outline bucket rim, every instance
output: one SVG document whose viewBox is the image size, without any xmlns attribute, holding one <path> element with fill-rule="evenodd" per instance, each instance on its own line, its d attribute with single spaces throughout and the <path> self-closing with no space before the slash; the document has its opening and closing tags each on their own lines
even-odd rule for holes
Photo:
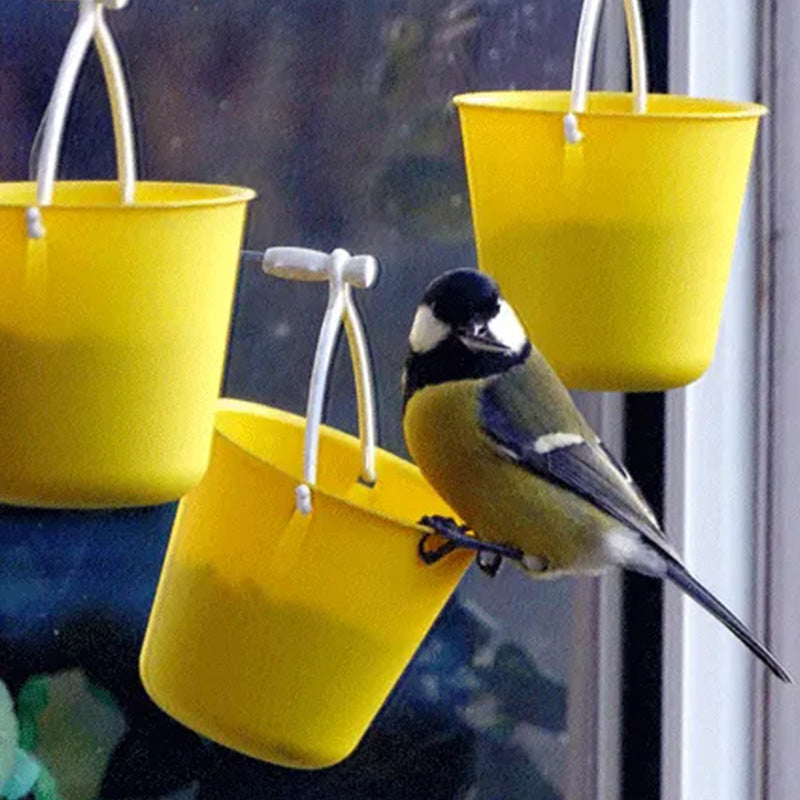
<svg viewBox="0 0 800 800">
<path fill-rule="evenodd" d="M 588 109 L 576 113 L 585 118 L 635 119 L 642 122 L 670 120 L 679 121 L 719 121 L 758 118 L 769 114 L 769 109 L 762 104 L 750 101 L 736 101 L 679 94 L 649 93 L 648 99 L 662 100 L 666 98 L 677 101 L 676 106 L 685 101 L 687 108 L 682 110 L 676 109 L 653 111 L 649 105 L 645 114 L 633 113 L 632 92 L 606 91 L 593 91 L 588 93 L 588 98 L 624 98 L 630 101 L 630 109 L 624 111 Z M 483 108 L 518 114 L 532 113 L 561 118 L 570 111 L 570 101 L 571 93 L 567 90 L 489 90 L 460 93 L 452 97 L 452 102 L 457 107 Z M 522 100 L 533 101 L 537 98 L 565 101 L 562 108 L 548 108 L 520 105 L 503 101 Z M 704 105 L 709 108 L 692 110 L 688 106 L 698 107 Z"/>
<path fill-rule="evenodd" d="M 170 188 L 176 188 L 187 191 L 201 189 L 212 196 L 201 196 L 159 201 L 136 201 L 131 204 L 122 204 L 118 201 L 112 202 L 67 203 L 58 201 L 57 195 L 51 204 L 43 207 L 44 212 L 51 209 L 64 210 L 107 210 L 133 212 L 140 210 L 167 209 L 180 209 L 196 207 L 212 207 L 237 204 L 255 199 L 258 193 L 252 188 L 235 185 L 197 182 L 163 181 L 136 181 L 136 188 L 144 187 L 155 190 Z M 26 208 L 35 202 L 37 182 L 33 181 L 0 182 L 0 208 Z M 56 195 L 59 188 L 72 189 L 83 187 L 110 188 L 118 189 L 119 182 L 110 180 L 60 180 L 55 183 Z M 29 200 L 10 202 L 3 197 L 4 191 L 23 191 L 27 189 L 33 193 Z"/>
<path fill-rule="evenodd" d="M 243 446 L 233 438 L 220 430 L 215 417 L 221 412 L 233 412 L 279 422 L 287 422 L 298 425 L 303 430 L 307 420 L 298 414 L 256 402 L 234 398 L 224 397 L 217 400 L 215 415 L 214 433 L 237 451 L 258 464 L 275 470 L 300 485 L 304 482 L 301 474 L 295 475 L 249 449 Z M 426 532 L 427 529 L 411 521 L 365 507 L 335 493 L 325 490 L 314 484 L 312 490 L 328 499 L 412 531 Z M 389 463 L 403 470 L 413 472 L 429 488 L 431 493 L 439 500 L 443 508 L 447 508 L 445 502 L 439 498 L 414 464 L 382 448 L 376 448 L 376 453 L 381 460 L 389 459 Z M 356 437 L 323 423 L 320 427 L 320 434 L 341 442 L 348 442 Z M 372 490 L 379 487 L 382 481 L 380 471 L 375 485 L 366 488 Z"/>
</svg>

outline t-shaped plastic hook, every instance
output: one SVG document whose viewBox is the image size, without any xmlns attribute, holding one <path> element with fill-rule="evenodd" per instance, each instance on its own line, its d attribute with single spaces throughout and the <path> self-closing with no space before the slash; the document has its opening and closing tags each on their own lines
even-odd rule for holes
<svg viewBox="0 0 800 800">
<path fill-rule="evenodd" d="M 329 254 L 314 250 L 297 247 L 273 247 L 264 252 L 263 268 L 266 273 L 276 277 L 296 280 L 317 281 L 331 280 L 337 275 L 341 275 L 341 279 L 352 286 L 364 289 L 369 288 L 377 281 L 378 265 L 374 257 L 367 255 L 352 256 L 346 250 L 338 249 Z"/>
<path fill-rule="evenodd" d="M 312 512 L 311 488 L 316 482 L 320 427 L 326 387 L 337 336 L 343 321 L 348 338 L 356 383 L 360 435 L 363 459 L 361 481 L 372 486 L 376 481 L 375 457 L 376 441 L 376 419 L 373 380 L 365 333 L 357 310 L 351 296 L 351 287 L 370 288 L 378 277 L 378 263 L 374 257 L 367 255 L 352 256 L 346 250 L 338 249 L 329 254 L 299 247 L 277 247 L 266 250 L 261 267 L 267 274 L 286 279 L 329 282 L 329 298 L 319 336 L 309 389 L 304 446 L 304 482 L 296 491 L 296 507 L 301 514 L 308 514 Z"/>
<path fill-rule="evenodd" d="M 110 10 L 120 10 L 124 8 L 129 4 L 130 0 L 70 0 L 73 2 L 80 2 L 86 5 L 98 5 Z"/>
</svg>

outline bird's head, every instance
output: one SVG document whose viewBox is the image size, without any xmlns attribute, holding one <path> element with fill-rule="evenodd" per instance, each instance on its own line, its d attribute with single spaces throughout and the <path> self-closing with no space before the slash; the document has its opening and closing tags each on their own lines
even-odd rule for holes
<svg viewBox="0 0 800 800">
<path fill-rule="evenodd" d="M 413 392 L 427 385 L 499 374 L 524 360 L 531 349 L 525 330 L 513 309 L 502 296 L 496 282 L 484 273 L 468 269 L 460 269 L 445 273 L 430 283 L 416 312 L 409 336 L 409 354 L 406 365 L 405 396 L 407 400 Z"/>
</svg>

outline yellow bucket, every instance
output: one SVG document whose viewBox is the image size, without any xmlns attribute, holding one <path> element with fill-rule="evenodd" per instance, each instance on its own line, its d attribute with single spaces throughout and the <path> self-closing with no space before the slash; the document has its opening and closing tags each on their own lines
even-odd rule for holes
<svg viewBox="0 0 800 800">
<path fill-rule="evenodd" d="M 209 458 L 215 405 L 220 386 L 247 202 L 255 195 L 247 188 L 195 184 L 137 183 L 133 127 L 122 66 L 103 12 L 126 6 L 126 1 L 80 3 L 77 21 L 62 61 L 43 123 L 36 183 L 0 183 L 0 502 L 31 506 L 106 507 L 152 504 L 176 499 L 201 478 Z M 55 182 L 65 122 L 79 70 L 92 42 L 97 46 L 111 102 L 119 182 Z"/>
<path fill-rule="evenodd" d="M 454 99 L 460 115 L 479 266 L 496 278 L 525 321 L 532 340 L 571 388 L 602 390 L 659 390 L 686 384 L 703 374 L 712 358 L 759 118 L 767 110 L 758 104 L 655 95 L 603 92 L 585 94 L 575 84 L 572 91 L 509 91 L 463 94 Z M 643 55 L 634 61 L 634 79 L 643 82 Z M 576 53 L 576 66 L 587 52 Z M 587 40 L 579 33 L 579 49 Z"/>
<path fill-rule="evenodd" d="M 208 462 L 215 407 L 221 381 L 247 201 L 255 195 L 249 189 L 195 184 L 137 183 L 135 205 L 120 204 L 118 183 L 57 183 L 53 204 L 41 210 L 47 237 L 32 242 L 25 233 L 25 210 L 35 202 L 35 183 L 0 184 L 0 501 L 19 505 L 81 507 L 141 505 L 175 500 L 200 479 Z"/>
<path fill-rule="evenodd" d="M 427 513 L 452 514 L 412 465 L 380 450 L 376 465 L 381 479 L 371 488 L 359 481 L 359 440 L 329 428 L 322 428 L 319 478 L 314 493 L 314 513 L 304 517 L 296 512 L 294 489 L 300 479 L 304 418 L 250 403 L 225 400 L 220 401 L 210 467 L 202 482 L 181 502 L 140 660 L 143 683 L 152 699 L 173 717 L 207 737 L 252 756 L 289 767 L 320 768 L 343 760 L 356 746 L 469 564 L 469 555 L 456 554 L 432 566 L 424 566 L 417 557 L 418 531 L 412 522 Z"/>
<path fill-rule="evenodd" d="M 362 461 L 359 439 L 317 424 L 322 405 L 311 400 L 307 419 L 245 401 L 220 400 L 210 466 L 203 480 L 180 504 L 145 639 L 140 666 L 143 683 L 151 698 L 170 715 L 207 737 L 249 755 L 289 767 L 319 769 L 344 759 L 356 746 L 469 564 L 469 555 L 460 552 L 432 566 L 423 565 L 417 553 L 420 531 L 413 522 L 425 514 L 453 515 L 413 465 L 379 449 Z M 359 373 L 365 362 L 355 357 L 363 442 L 369 424 L 369 387 Z M 309 440 L 318 445 L 319 473 L 308 487 Z M 325 386 L 334 337 L 328 353 L 314 363 L 318 386 Z M 378 476 L 371 480 L 360 478 L 366 470 Z"/>
</svg>

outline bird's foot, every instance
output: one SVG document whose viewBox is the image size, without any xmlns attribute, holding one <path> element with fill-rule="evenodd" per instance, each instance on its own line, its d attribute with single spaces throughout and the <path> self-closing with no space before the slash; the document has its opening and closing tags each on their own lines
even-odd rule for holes
<svg viewBox="0 0 800 800">
<path fill-rule="evenodd" d="M 454 519 L 438 515 L 430 515 L 421 518 L 417 523 L 432 530 L 423 534 L 419 542 L 418 551 L 421 560 L 428 565 L 436 563 L 446 556 L 458 549 L 475 550 L 477 566 L 486 574 L 493 577 L 497 574 L 504 558 L 520 561 L 524 558 L 524 552 L 511 546 L 484 541 L 469 533 L 469 527 L 465 525 L 458 525 Z M 435 534 L 447 540 L 442 544 L 433 548 L 428 548 L 429 538 Z"/>
</svg>

